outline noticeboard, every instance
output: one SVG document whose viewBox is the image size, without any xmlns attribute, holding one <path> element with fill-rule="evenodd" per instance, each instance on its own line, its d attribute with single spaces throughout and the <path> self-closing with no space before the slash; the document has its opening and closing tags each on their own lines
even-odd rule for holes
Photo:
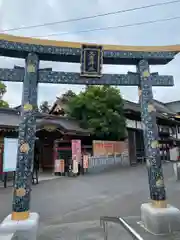
<svg viewBox="0 0 180 240">
<path fill-rule="evenodd" d="M 11 172 L 16 171 L 17 156 L 18 144 L 18 139 L 16 138 L 4 138 L 4 146 L 3 163 L 3 172 Z"/>
</svg>

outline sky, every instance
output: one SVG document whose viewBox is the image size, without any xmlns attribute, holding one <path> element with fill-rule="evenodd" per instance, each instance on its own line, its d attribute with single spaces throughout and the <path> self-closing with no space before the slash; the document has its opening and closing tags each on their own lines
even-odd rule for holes
<svg viewBox="0 0 180 240">
<path fill-rule="evenodd" d="M 86 20 L 53 25 L 23 30 L 9 31 L 8 34 L 19 35 L 17 36 L 40 37 L 50 39 L 70 41 L 91 42 L 99 44 L 141 45 L 163 45 L 180 44 L 180 19 L 167 22 L 131 27 L 121 28 L 105 31 L 99 31 L 84 33 L 77 33 L 77 31 L 102 27 L 114 26 L 154 20 L 164 18 L 168 18 L 180 16 L 179 10 L 180 8 L 180 2 L 174 4 L 146 9 L 120 14 Z M 0 33 L 4 30 L 18 27 L 34 25 L 83 17 L 120 10 L 163 2 L 167 2 L 171 0 L 135 0 L 137 1 L 128 0 L 34 0 L 27 1 L 21 0 L 0 0 Z M 166 102 L 171 101 L 180 100 L 179 90 L 180 86 L 180 54 L 168 64 L 164 66 L 151 66 L 151 72 L 159 72 L 159 74 L 166 74 L 174 76 L 175 83 L 175 87 L 159 87 L 153 88 L 154 98 L 160 101 Z M 39 84 L 38 91 L 38 101 L 39 105 L 43 101 L 48 101 L 52 104 L 58 96 L 70 89 L 77 93 L 84 88 L 76 85 L 61 85 Z M 9 103 L 13 107 L 21 104 L 22 90 L 22 84 L 6 82 L 7 88 L 7 92 L 4 97 Z M 61 71 L 80 72 L 80 64 L 64 63 L 56 62 L 54 63 L 48 62 L 40 62 L 40 67 L 51 67 L 57 71 Z M 135 66 L 117 66 L 103 65 L 103 73 L 126 73 L 129 71 L 135 71 Z M 124 98 L 133 101 L 138 101 L 137 87 L 125 87 L 120 87 L 121 94 Z M 24 66 L 24 59 L 18 59 L 6 58 L 1 56 L 0 59 L 0 67 L 12 68 L 15 65 Z M 48 37 L 48 35 L 56 32 L 59 35 Z M 70 34 L 61 34 L 67 32 Z"/>
</svg>

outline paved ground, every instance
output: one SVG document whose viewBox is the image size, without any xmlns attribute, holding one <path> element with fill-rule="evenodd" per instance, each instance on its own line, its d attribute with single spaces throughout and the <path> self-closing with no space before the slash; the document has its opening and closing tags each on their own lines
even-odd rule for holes
<svg viewBox="0 0 180 240">
<path fill-rule="evenodd" d="M 47 240 L 54 239 L 84 239 L 103 239 L 102 231 L 99 227 L 99 218 L 104 215 L 125 217 L 130 216 L 136 216 L 140 215 L 140 204 L 148 201 L 148 188 L 147 173 L 145 167 L 139 166 L 130 168 L 117 169 L 98 174 L 93 174 L 75 178 L 62 178 L 49 181 L 45 181 L 36 186 L 33 186 L 32 197 L 32 211 L 40 212 L 41 220 L 39 234 L 40 235 L 39 239 Z M 164 166 L 165 178 L 167 189 L 168 198 L 170 203 L 180 208 L 180 182 L 176 182 L 173 176 L 172 167 L 171 163 Z M 12 188 L 0 189 L 0 220 L 2 220 L 11 210 Z M 111 226 L 110 233 L 114 230 L 114 235 L 126 235 L 126 239 L 129 240 L 129 236 L 124 231 L 120 231 L 119 227 Z"/>
</svg>

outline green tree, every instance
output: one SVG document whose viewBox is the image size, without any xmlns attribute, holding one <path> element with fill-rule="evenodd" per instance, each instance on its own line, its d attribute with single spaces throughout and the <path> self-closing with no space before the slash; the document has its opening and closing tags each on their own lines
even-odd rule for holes
<svg viewBox="0 0 180 240">
<path fill-rule="evenodd" d="M 56 105 L 57 103 L 61 109 L 57 112 L 62 116 L 63 114 L 63 116 L 67 115 L 68 111 L 68 102 L 69 102 L 71 98 L 75 97 L 76 95 L 72 90 L 68 90 L 68 91 L 62 94 L 61 96 L 57 97 Z"/>
<path fill-rule="evenodd" d="M 5 101 L 2 99 L 7 90 L 6 87 L 6 85 L 4 83 L 0 82 L 0 108 L 5 108 L 9 107 L 9 104 Z"/>
<path fill-rule="evenodd" d="M 63 94 L 59 97 L 60 101 L 64 104 L 68 103 L 72 97 L 75 97 L 77 95 L 71 90 L 69 90 Z"/>
<path fill-rule="evenodd" d="M 49 101 L 43 101 L 40 106 L 39 109 L 40 112 L 43 113 L 49 113 L 51 107 L 48 102 Z"/>
<path fill-rule="evenodd" d="M 126 137 L 126 126 L 124 113 L 123 106 L 123 100 L 118 89 L 110 86 L 89 86 L 85 91 L 71 98 L 68 103 L 68 114 L 78 120 L 79 120 L 82 126 L 91 130 L 96 138 L 97 139 L 118 140 L 122 139 Z"/>
</svg>

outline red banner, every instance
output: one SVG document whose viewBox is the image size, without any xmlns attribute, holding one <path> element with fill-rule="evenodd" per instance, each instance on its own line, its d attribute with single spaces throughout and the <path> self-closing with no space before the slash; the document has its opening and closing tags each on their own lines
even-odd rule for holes
<svg viewBox="0 0 180 240">
<path fill-rule="evenodd" d="M 87 155 L 83 155 L 83 167 L 84 169 L 88 169 L 89 156 Z"/>
<path fill-rule="evenodd" d="M 81 160 L 81 140 L 73 140 L 71 141 L 72 147 L 72 159 L 75 160 L 76 159 L 79 163 Z"/>
</svg>

